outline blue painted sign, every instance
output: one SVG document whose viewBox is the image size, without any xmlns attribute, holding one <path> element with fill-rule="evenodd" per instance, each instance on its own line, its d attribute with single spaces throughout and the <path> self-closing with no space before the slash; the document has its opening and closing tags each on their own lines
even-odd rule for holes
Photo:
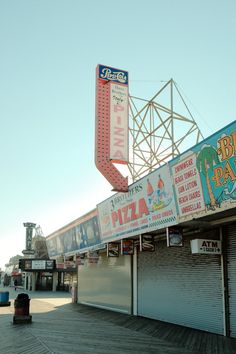
<svg viewBox="0 0 236 354">
<path fill-rule="evenodd" d="M 117 83 L 128 85 L 128 72 L 123 70 L 118 69 L 102 65 L 98 65 L 98 77 L 103 80 L 110 81 Z"/>
<path fill-rule="evenodd" d="M 180 220 L 192 219 L 194 217 L 199 217 L 236 207 L 236 120 L 219 131 L 179 156 L 170 162 L 176 197 L 176 202 L 178 209 Z"/>
<path fill-rule="evenodd" d="M 48 237 L 46 240 L 49 257 L 56 256 L 73 252 L 75 253 L 92 246 L 99 245 L 101 242 L 100 238 L 100 234 L 98 226 L 97 216 L 95 216 L 88 220 L 77 225 L 72 227 L 66 231 L 58 233 L 59 234 L 55 233 L 52 237 Z"/>
</svg>

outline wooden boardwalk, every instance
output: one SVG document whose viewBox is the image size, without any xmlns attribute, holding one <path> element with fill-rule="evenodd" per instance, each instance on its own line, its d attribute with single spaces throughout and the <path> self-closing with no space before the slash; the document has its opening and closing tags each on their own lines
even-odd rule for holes
<svg viewBox="0 0 236 354">
<path fill-rule="evenodd" d="M 145 318 L 143 317 L 132 316 L 113 312 L 101 309 L 95 309 L 89 306 L 77 305 L 78 307 L 77 312 L 82 313 L 91 314 L 91 316 L 95 315 L 103 320 L 139 333 L 145 334 L 153 338 L 165 341 L 167 343 L 180 348 L 184 348 L 191 351 L 192 353 L 211 354 L 229 354 L 236 353 L 236 339 L 228 338 L 218 335 L 185 327 L 164 322 Z"/>
<path fill-rule="evenodd" d="M 10 307 L 0 307 L 0 354 L 42 354 L 55 353 L 62 354 L 71 353 L 118 354 L 144 354 L 148 353 L 163 354 L 229 354 L 236 353 L 236 340 L 183 327 L 148 319 L 118 313 L 77 304 L 70 303 L 70 299 L 58 299 L 56 293 L 48 299 L 44 293 L 44 298 L 38 298 L 34 293 L 34 298 L 31 299 L 30 310 L 32 317 L 32 324 L 13 325 L 14 300 Z"/>
</svg>

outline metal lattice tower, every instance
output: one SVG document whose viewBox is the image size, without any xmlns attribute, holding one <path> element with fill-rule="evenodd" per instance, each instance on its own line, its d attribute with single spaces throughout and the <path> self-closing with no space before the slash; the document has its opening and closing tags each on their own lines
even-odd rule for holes
<svg viewBox="0 0 236 354">
<path fill-rule="evenodd" d="M 46 243 L 46 239 L 44 236 L 42 229 L 40 225 L 37 225 L 35 228 L 35 235 L 32 240 L 33 244 L 33 248 L 35 252 L 34 257 L 35 255 L 35 258 L 43 259 L 47 259 L 49 258 Z"/>
<path fill-rule="evenodd" d="M 37 225 L 35 228 L 35 236 L 44 236 L 42 229 L 40 225 Z"/>
<path fill-rule="evenodd" d="M 185 102 L 175 82 L 172 78 L 161 88 L 151 100 L 147 100 L 131 96 L 129 98 L 130 124 L 129 123 L 130 143 L 130 153 L 129 155 L 130 161 L 128 165 L 129 174 L 133 182 L 139 179 L 167 162 L 197 143 L 204 138 Z M 184 112 L 181 114 L 176 112 Z"/>
</svg>

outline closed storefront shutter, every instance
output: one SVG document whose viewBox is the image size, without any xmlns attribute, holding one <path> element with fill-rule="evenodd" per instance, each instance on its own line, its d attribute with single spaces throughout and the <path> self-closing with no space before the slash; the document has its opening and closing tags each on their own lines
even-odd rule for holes
<svg viewBox="0 0 236 354">
<path fill-rule="evenodd" d="M 229 310 L 230 316 L 229 314 L 230 326 L 230 336 L 232 337 L 236 337 L 236 225 L 233 225 L 226 228 L 226 232 L 228 236 L 227 248 L 228 266 L 228 280 L 229 302 Z"/>
<path fill-rule="evenodd" d="M 88 258 L 84 259 L 83 264 L 79 266 L 78 277 L 78 302 L 94 306 L 131 314 L 132 310 L 132 292 L 131 261 L 131 256 L 107 257 L 106 253 L 101 253 L 97 261 L 91 263 Z"/>
<path fill-rule="evenodd" d="M 190 242 L 190 238 L 185 240 L 184 247 L 166 247 L 166 241 L 160 241 L 156 244 L 156 248 L 155 252 L 140 252 L 138 256 L 138 314 L 142 316 L 182 325 L 215 333 L 223 334 L 223 307 L 220 256 L 218 255 L 191 254 Z M 199 236 L 195 238 L 207 238 Z"/>
</svg>

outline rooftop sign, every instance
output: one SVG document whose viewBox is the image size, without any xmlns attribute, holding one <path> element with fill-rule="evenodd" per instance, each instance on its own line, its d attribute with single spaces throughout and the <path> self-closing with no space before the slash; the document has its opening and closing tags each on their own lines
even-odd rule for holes
<svg viewBox="0 0 236 354">
<path fill-rule="evenodd" d="M 117 69 L 110 67 L 102 65 L 98 65 L 98 75 L 99 79 L 110 81 L 123 84 L 128 85 L 128 72 L 123 70 Z"/>
<path fill-rule="evenodd" d="M 109 67 L 102 65 L 98 65 L 96 71 L 96 114 L 95 157 L 95 164 L 98 169 L 113 187 L 113 190 L 120 192 L 128 192 L 128 178 L 123 176 L 113 163 L 126 164 L 128 163 L 128 73 L 122 70 Z"/>
</svg>

